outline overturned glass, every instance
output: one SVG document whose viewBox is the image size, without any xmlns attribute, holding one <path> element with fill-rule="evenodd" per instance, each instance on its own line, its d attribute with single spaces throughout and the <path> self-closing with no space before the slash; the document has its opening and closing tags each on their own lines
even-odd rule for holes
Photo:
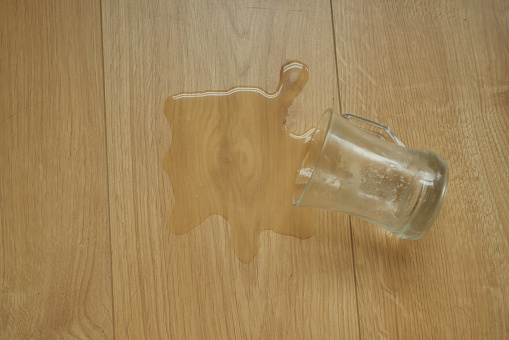
<svg viewBox="0 0 509 340">
<path fill-rule="evenodd" d="M 406 148 L 403 144 L 389 128 L 366 119 L 349 114 L 339 115 L 328 109 L 323 115 L 307 143 L 307 149 L 295 182 L 293 197 L 293 206 L 302 206 L 340 211 L 374 223 L 404 239 L 418 239 L 428 231 L 437 217 L 445 197 L 448 181 L 448 166 L 445 160 L 434 152 Z M 375 127 L 388 134 L 394 142 L 387 141 L 380 132 L 375 132 L 358 127 L 350 123 L 347 119 L 353 119 Z"/>
</svg>

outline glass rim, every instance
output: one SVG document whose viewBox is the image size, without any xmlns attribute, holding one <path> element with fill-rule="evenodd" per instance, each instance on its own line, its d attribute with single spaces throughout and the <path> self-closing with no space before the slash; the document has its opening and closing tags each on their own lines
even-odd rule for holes
<svg viewBox="0 0 509 340">
<path fill-rule="evenodd" d="M 299 168 L 299 172 L 295 180 L 292 196 L 292 205 L 295 207 L 299 206 L 302 202 L 308 191 L 310 185 L 316 172 L 317 167 L 318 167 L 324 151 L 324 147 L 330 133 L 330 128 L 334 112 L 333 112 L 332 108 L 328 108 L 322 115 L 312 135 L 307 143 L 309 143 L 314 140 L 315 135 L 321 125 L 326 125 L 322 123 L 327 121 L 326 133 L 323 139 L 323 142 L 320 147 L 320 151 L 313 166 L 311 174 L 308 178 L 304 188 L 301 193 L 297 196 L 297 180 L 300 176 L 300 171 L 304 166 L 305 161 L 306 163 L 306 158 L 309 152 L 309 148 L 311 144 L 308 144 L 301 163 Z M 299 198 L 296 201 L 296 196 Z"/>
</svg>

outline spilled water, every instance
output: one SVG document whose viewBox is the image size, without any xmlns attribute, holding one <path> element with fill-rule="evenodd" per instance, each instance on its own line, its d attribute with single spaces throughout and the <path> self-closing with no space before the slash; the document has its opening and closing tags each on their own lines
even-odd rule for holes
<svg viewBox="0 0 509 340">
<path fill-rule="evenodd" d="M 172 142 L 163 164 L 173 186 L 175 204 L 168 223 L 171 231 L 176 234 L 185 234 L 200 224 L 211 215 L 219 215 L 227 219 L 231 227 L 231 242 L 235 253 L 242 262 L 251 262 L 258 252 L 260 232 L 267 230 L 304 239 L 316 233 L 311 211 L 306 208 L 293 208 L 292 203 L 292 193 L 297 171 L 301 162 L 305 141 L 312 131 L 298 136 L 287 130 L 285 123 L 288 109 L 308 81 L 309 73 L 307 66 L 295 60 L 282 66 L 280 83 L 273 94 L 256 87 L 236 87 L 226 91 L 215 91 L 184 93 L 171 96 L 165 101 L 164 112 L 172 128 Z"/>
</svg>

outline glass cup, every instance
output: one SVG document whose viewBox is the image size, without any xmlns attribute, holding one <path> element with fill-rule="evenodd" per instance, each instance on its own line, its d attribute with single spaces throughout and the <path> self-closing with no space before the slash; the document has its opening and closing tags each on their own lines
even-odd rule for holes
<svg viewBox="0 0 509 340">
<path fill-rule="evenodd" d="M 445 197 L 448 181 L 448 166 L 445 160 L 434 152 L 410 149 L 405 147 L 389 128 L 363 118 L 348 114 L 341 116 L 328 109 L 323 115 L 307 143 L 307 149 L 295 182 L 293 197 L 293 205 L 334 210 L 343 212 L 377 224 L 403 239 L 418 239 L 428 231 L 437 217 Z M 364 129 L 351 124 L 347 119 L 354 119 L 384 130 L 393 139 L 394 143 L 384 139 L 382 134 Z"/>
</svg>

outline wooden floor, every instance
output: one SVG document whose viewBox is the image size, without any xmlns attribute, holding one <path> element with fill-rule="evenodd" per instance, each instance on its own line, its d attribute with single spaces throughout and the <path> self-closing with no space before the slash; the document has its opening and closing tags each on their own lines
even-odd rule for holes
<svg viewBox="0 0 509 340">
<path fill-rule="evenodd" d="M 348 1 L 344 0 L 234 1 L 31 1 L 9 0 L 0 2 L 0 338 L 234 339 L 396 339 L 509 339 L 509 6 L 506 0 L 466 1 Z M 171 142 L 171 130 L 162 112 L 166 97 L 182 91 L 227 89 L 236 85 L 254 85 L 273 91 L 278 83 L 280 66 L 293 58 L 306 63 L 311 71 L 309 82 L 290 110 L 290 122 L 301 129 L 314 123 L 326 108 L 357 114 L 390 126 L 409 148 L 435 150 L 450 163 L 450 182 L 446 201 L 433 229 L 420 241 L 403 241 L 371 224 L 340 213 L 316 211 L 319 225 L 316 235 L 306 241 L 265 231 L 255 262 L 242 264 L 230 248 L 228 223 L 215 216 L 184 236 L 172 235 L 165 225 L 174 204 L 171 181 L 163 168 L 163 159 Z"/>
</svg>

